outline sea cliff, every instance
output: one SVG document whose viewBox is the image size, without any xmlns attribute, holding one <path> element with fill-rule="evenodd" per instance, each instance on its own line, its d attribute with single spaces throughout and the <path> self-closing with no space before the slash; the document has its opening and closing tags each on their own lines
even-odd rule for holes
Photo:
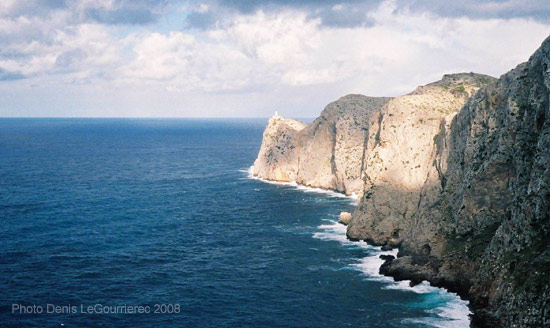
<svg viewBox="0 0 550 328">
<path fill-rule="evenodd" d="M 550 228 L 550 38 L 525 62 L 497 80 L 485 75 L 466 73 L 445 75 L 442 80 L 418 88 L 409 94 L 394 98 L 382 98 L 348 95 L 328 105 L 311 125 L 279 117 L 270 118 L 254 169 L 254 175 L 265 179 L 297 182 L 308 186 L 325 188 L 359 196 L 359 205 L 349 221 L 347 232 L 348 238 L 386 247 L 399 247 L 398 258 L 386 260 L 380 271 L 397 279 L 409 279 L 414 283 L 426 280 L 437 286 L 443 286 L 469 299 L 474 314 L 472 326 L 540 327 L 550 325 L 550 250 L 548 246 Z"/>
<path fill-rule="evenodd" d="M 392 98 L 376 97 L 368 97 L 360 95 L 347 95 L 326 106 L 320 116 L 309 125 L 289 119 L 282 118 L 277 115 L 271 118 L 264 132 L 262 145 L 257 159 L 254 164 L 254 175 L 267 180 L 286 181 L 295 181 L 306 186 L 323 188 L 338 191 L 349 195 L 363 193 L 363 182 L 362 173 L 364 169 L 363 165 L 369 141 L 369 128 L 379 119 L 379 110 Z"/>
</svg>

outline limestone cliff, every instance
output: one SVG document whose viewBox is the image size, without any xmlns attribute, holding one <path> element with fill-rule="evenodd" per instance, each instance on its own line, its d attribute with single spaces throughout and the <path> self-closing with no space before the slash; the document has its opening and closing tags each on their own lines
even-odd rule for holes
<svg viewBox="0 0 550 328">
<path fill-rule="evenodd" d="M 296 136 L 307 124 L 295 120 L 284 118 L 274 114 L 270 119 L 266 128 L 263 134 L 263 141 L 259 152 L 258 157 L 254 163 L 253 170 L 254 175 L 265 179 L 279 181 L 296 181 L 298 162 L 298 153 L 295 149 L 295 142 Z"/>
<path fill-rule="evenodd" d="M 334 190 L 348 194 L 359 193 L 364 189 L 361 175 L 370 126 L 378 111 L 391 98 L 383 98 L 367 97 L 360 95 L 348 95 L 328 105 L 317 119 L 307 126 L 296 121 L 275 116 L 270 119 L 265 131 L 260 152 L 254 164 L 254 175 L 268 180 L 285 181 L 295 181 L 304 185 Z"/>
<path fill-rule="evenodd" d="M 419 229 L 410 229 L 409 234 L 401 239 L 402 257 L 386 265 L 385 272 L 392 274 L 399 272 L 428 279 L 435 283 L 454 287 L 464 295 L 469 295 L 476 314 L 473 320 L 487 326 L 540 327 L 550 325 L 550 290 L 549 286 L 550 264 L 549 232 L 550 228 L 550 114 L 549 106 L 550 82 L 550 37 L 526 63 L 519 66 L 476 94 L 452 121 L 449 129 L 439 134 L 437 139 L 448 156 L 438 159 L 442 167 L 439 179 L 443 193 L 433 202 L 426 202 L 413 218 L 421 223 L 417 227 L 431 226 L 436 233 L 435 237 L 422 240 L 416 237 Z M 432 251 L 422 253 L 418 247 L 423 244 Z"/>
<path fill-rule="evenodd" d="M 503 327 L 541 327 L 550 325 L 550 163 L 550 37 L 542 45 L 529 60 L 497 80 L 488 76 L 469 73 L 447 75 L 440 81 L 418 88 L 410 94 L 390 99 L 381 99 L 356 96 L 330 104 L 316 121 L 287 137 L 284 159 L 260 151 L 257 175 L 271 179 L 279 179 L 278 169 L 288 172 L 286 178 L 308 185 L 361 194 L 360 202 L 348 225 L 348 238 L 385 246 L 399 247 L 398 259 L 387 260 L 380 271 L 399 279 L 410 279 L 414 284 L 425 279 L 438 286 L 444 286 L 469 298 L 474 314 L 472 326 Z M 262 147 L 271 148 L 265 134 Z"/>
<path fill-rule="evenodd" d="M 436 159 L 441 156 L 441 151 L 434 140 L 439 133 L 448 129 L 448 124 L 471 95 L 483 85 L 495 79 L 484 75 L 469 73 L 445 75 L 442 80 L 425 86 L 419 87 L 410 94 L 392 99 L 378 114 L 377 121 L 370 129 L 369 142 L 367 146 L 363 172 L 364 176 L 364 198 L 360 203 L 355 215 L 348 228 L 348 237 L 355 239 L 364 239 L 377 244 L 399 245 L 405 232 L 418 225 L 413 216 L 424 202 L 437 198 L 440 193 L 439 173 L 441 169 Z M 428 239 L 433 235 L 433 229 L 430 225 L 417 230 L 419 234 L 425 234 Z"/>
<path fill-rule="evenodd" d="M 410 195 L 412 189 L 376 184 L 371 199 L 364 199 L 350 222 L 348 234 L 352 238 L 369 240 L 374 243 L 400 246 L 399 258 L 388 262 L 382 269 L 383 273 L 415 281 L 427 279 L 434 284 L 447 287 L 469 297 L 475 313 L 473 324 L 482 326 L 531 327 L 547 326 L 550 322 L 550 290 L 549 286 L 550 264 L 550 250 L 548 246 L 550 226 L 550 116 L 549 105 L 550 83 L 550 38 L 542 46 L 528 61 L 476 93 L 454 118 L 448 117 L 442 122 L 440 132 L 435 137 L 431 159 L 433 165 L 424 164 L 428 171 L 426 182 L 412 187 L 418 198 L 417 205 L 402 200 Z M 377 190 L 389 188 L 394 194 L 391 205 L 376 198 Z M 375 210 L 385 205 L 386 212 Z"/>
</svg>

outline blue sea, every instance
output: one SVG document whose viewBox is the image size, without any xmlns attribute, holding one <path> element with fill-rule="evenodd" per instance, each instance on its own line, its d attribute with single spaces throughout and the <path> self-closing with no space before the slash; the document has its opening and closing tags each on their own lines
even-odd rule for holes
<svg viewBox="0 0 550 328">
<path fill-rule="evenodd" d="M 413 288 L 378 274 L 379 255 L 386 252 L 361 242 L 346 241 L 344 226 L 336 223 L 340 211 L 353 211 L 356 200 L 334 193 L 288 184 L 268 183 L 251 177 L 249 171 L 259 149 L 266 119 L 0 119 L 0 323 L 6 327 L 427 327 L 465 327 L 469 325 L 467 302 L 452 294 L 424 283 Z"/>
</svg>

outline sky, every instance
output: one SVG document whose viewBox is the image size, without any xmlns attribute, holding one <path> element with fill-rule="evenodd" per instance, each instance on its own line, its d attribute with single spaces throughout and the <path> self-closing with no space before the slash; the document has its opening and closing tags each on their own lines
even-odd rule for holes
<svg viewBox="0 0 550 328">
<path fill-rule="evenodd" d="M 276 111 L 287 117 L 316 117 L 329 102 L 352 92 L 371 96 L 396 96 L 410 92 L 417 86 L 438 80 L 446 73 L 477 72 L 498 77 L 528 59 L 550 33 L 550 0 L 469 0 L 459 1 L 349 0 L 345 1 L 311 0 L 216 0 L 192 1 L 147 0 L 1 0 L 0 5 L 0 117 L 269 117 Z"/>
</svg>

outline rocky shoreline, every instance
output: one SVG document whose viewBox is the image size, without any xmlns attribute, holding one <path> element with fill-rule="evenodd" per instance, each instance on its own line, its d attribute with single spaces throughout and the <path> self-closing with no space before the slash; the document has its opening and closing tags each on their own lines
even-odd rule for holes
<svg viewBox="0 0 550 328">
<path fill-rule="evenodd" d="M 381 265 L 379 271 L 380 274 L 385 276 L 392 277 L 396 281 L 409 281 L 409 286 L 413 287 L 420 284 L 424 281 L 428 281 L 431 286 L 444 289 L 448 292 L 456 294 L 463 300 L 469 301 L 468 294 L 463 292 L 464 290 L 457 288 L 457 286 L 443 282 L 433 282 L 429 279 L 420 275 L 414 270 L 404 270 L 391 268 L 391 264 L 396 257 L 393 255 L 387 255 L 383 254 L 378 257 L 384 261 Z M 297 186 L 301 186 L 328 192 L 340 193 L 341 192 L 331 189 L 305 186 L 294 181 L 267 179 L 257 177 L 254 173 L 254 167 L 252 166 L 249 171 L 249 178 L 258 179 L 264 182 L 269 183 Z M 380 246 L 380 251 L 400 251 L 397 247 L 386 245 L 379 245 L 371 240 L 364 240 L 347 237 L 347 239 L 353 242 L 358 242 L 362 241 L 371 246 Z M 347 227 L 352 218 L 352 213 L 344 211 L 340 213 L 337 223 Z M 477 327 L 477 325 L 472 325 L 473 327 Z M 470 322 L 474 319 L 470 318 Z M 468 307 L 472 310 L 470 306 Z"/>
<path fill-rule="evenodd" d="M 261 148 L 254 166 L 254 175 L 268 180 L 293 181 L 309 187 L 318 187 L 360 196 L 357 210 L 341 220 L 347 224 L 347 237 L 387 248 L 400 248 L 396 259 L 387 258 L 380 271 L 399 280 L 411 280 L 413 284 L 425 280 L 436 286 L 446 288 L 469 300 L 473 313 L 472 326 L 489 327 L 542 327 L 550 323 L 550 38 L 547 38 L 529 60 L 497 79 L 482 74 L 466 73 L 445 75 L 441 80 L 417 88 L 409 94 L 393 98 L 383 98 L 348 95 L 328 105 L 314 122 L 308 125 L 280 117 L 271 118 L 264 134 Z"/>
</svg>

